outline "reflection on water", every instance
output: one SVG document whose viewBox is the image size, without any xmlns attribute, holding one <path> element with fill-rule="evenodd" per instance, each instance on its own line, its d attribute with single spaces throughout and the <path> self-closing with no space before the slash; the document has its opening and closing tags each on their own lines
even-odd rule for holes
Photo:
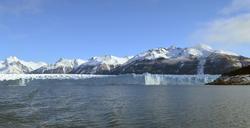
<svg viewBox="0 0 250 128">
<path fill-rule="evenodd" d="M 220 128 L 241 128 L 250 127 L 250 88 L 246 86 L 139 86 L 130 86 L 126 85 L 122 86 L 83 86 L 71 84 L 72 85 L 59 85 L 55 84 L 20 87 L 14 87 L 0 86 L 0 126 L 5 128 L 54 127 L 95 127 L 99 128 L 108 127 L 155 127 L 159 128 L 163 127 L 170 128 Z"/>
</svg>

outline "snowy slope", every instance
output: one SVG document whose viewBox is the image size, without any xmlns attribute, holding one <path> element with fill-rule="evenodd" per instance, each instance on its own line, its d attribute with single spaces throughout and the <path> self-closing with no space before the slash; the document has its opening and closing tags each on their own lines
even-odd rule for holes
<svg viewBox="0 0 250 128">
<path fill-rule="evenodd" d="M 90 59 L 85 63 L 80 66 L 72 71 L 72 73 L 77 74 L 88 74 L 103 73 L 109 71 L 114 68 L 127 62 L 132 57 L 124 57 L 124 58 L 113 56 L 101 56 L 99 57 L 93 57 Z"/>
<path fill-rule="evenodd" d="M 87 61 L 84 65 L 97 65 L 102 64 L 113 65 L 117 65 L 122 64 L 128 61 L 129 57 L 125 57 L 123 58 L 114 56 L 110 56 L 106 55 L 107 56 L 93 57 Z"/>
<path fill-rule="evenodd" d="M 209 46 L 202 44 L 200 44 L 194 47 L 186 48 L 179 48 L 172 46 L 168 48 L 158 48 L 149 50 L 139 54 L 134 57 L 130 60 L 128 61 L 131 62 L 137 60 L 153 60 L 161 58 L 170 59 L 176 58 L 180 58 L 195 57 L 206 57 L 213 53 L 217 53 L 221 54 L 238 56 L 238 54 L 221 50 L 215 50 L 213 49 Z"/>
<path fill-rule="evenodd" d="M 24 61 L 20 60 L 21 63 L 26 66 L 30 68 L 32 70 L 30 71 L 38 69 L 39 68 L 47 65 L 47 63 L 43 62 L 36 62 L 28 61 Z"/>
<path fill-rule="evenodd" d="M 214 74 L 221 73 L 245 66 L 250 64 L 250 60 L 246 57 L 243 57 L 239 55 L 234 53 L 221 50 L 217 50 L 213 49 L 209 46 L 200 44 L 196 46 L 187 48 L 180 48 L 173 46 L 166 48 L 157 48 L 146 51 L 131 57 L 102 56 L 97 57 L 93 57 L 86 61 L 79 59 L 65 59 L 61 58 L 55 63 L 49 65 L 43 62 L 31 62 L 20 60 L 15 57 L 10 57 L 3 61 L 0 61 L 0 73 L 15 74 L 25 73 L 46 74 L 63 74 L 67 73 L 78 74 L 112 74 L 141 73 L 145 73 L 147 72 L 157 74 L 200 74 L 209 73 Z"/>
<path fill-rule="evenodd" d="M 172 46 L 167 48 L 158 48 L 149 50 L 141 53 L 135 56 L 131 59 L 125 63 L 111 71 L 111 74 L 120 74 L 135 73 L 139 74 L 143 73 L 164 74 L 206 74 L 204 73 L 213 74 L 219 74 L 233 70 L 250 64 L 250 60 L 246 57 L 244 57 L 234 53 L 221 50 L 212 49 L 211 47 L 206 45 L 201 44 L 196 46 L 187 48 L 180 48 Z"/>
<path fill-rule="evenodd" d="M 57 73 L 61 74 L 63 73 L 67 73 L 71 72 L 74 68 L 76 68 L 86 62 L 86 61 L 79 59 L 72 59 L 74 60 L 61 58 L 54 64 L 52 64 L 45 66 L 44 66 L 36 70 L 35 70 L 32 72 L 31 73 L 41 74 L 45 73 L 49 74 L 53 73 L 53 74 Z"/>
<path fill-rule="evenodd" d="M 0 73 L 3 74 L 18 74 L 27 73 L 43 66 L 47 65 L 46 63 L 42 62 L 31 62 L 20 60 L 16 57 L 14 56 L 12 56 L 8 58 L 4 61 L 0 61 Z"/>
</svg>

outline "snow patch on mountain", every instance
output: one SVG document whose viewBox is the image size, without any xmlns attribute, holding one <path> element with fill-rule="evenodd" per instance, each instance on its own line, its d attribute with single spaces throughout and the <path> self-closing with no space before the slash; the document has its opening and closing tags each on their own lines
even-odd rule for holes
<svg viewBox="0 0 250 128">
<path fill-rule="evenodd" d="M 59 67 L 73 67 L 74 65 L 74 60 L 67 59 L 61 58 L 55 63 L 56 64 L 52 66 Z"/>
<path fill-rule="evenodd" d="M 238 56 L 238 54 L 221 50 L 216 50 L 211 47 L 207 45 L 202 44 L 198 44 L 198 45 L 188 48 L 180 48 L 173 46 L 166 48 L 157 48 L 146 51 L 139 54 L 134 57 L 124 64 L 122 65 L 127 65 L 135 63 L 137 61 L 152 60 L 163 59 L 168 60 L 168 63 L 176 63 L 176 64 L 180 63 L 184 62 L 188 60 L 198 60 L 197 73 L 200 74 L 204 74 L 204 66 L 206 63 L 206 58 L 212 54 L 217 54 L 234 56 Z M 180 67 L 183 67 L 185 65 L 181 64 L 180 65 Z"/>
<path fill-rule="evenodd" d="M 122 58 L 122 57 L 111 56 L 105 55 L 107 56 L 94 57 L 90 58 L 87 62 L 81 65 L 77 68 L 72 71 L 72 73 L 77 74 L 90 74 L 101 73 L 101 74 L 111 70 L 115 68 L 120 65 L 124 64 L 125 63 L 130 59 L 133 57 L 126 57 Z"/>
<path fill-rule="evenodd" d="M 74 60 L 61 58 L 54 64 L 49 64 L 51 65 L 47 66 L 47 69 L 54 69 L 60 67 L 68 67 L 73 68 L 85 63 L 86 61 L 79 59 L 72 59 Z"/>
<path fill-rule="evenodd" d="M 20 60 L 20 62 L 24 65 L 25 65 L 31 69 L 32 70 L 34 70 L 44 66 L 49 65 L 47 63 L 43 62 L 36 62 L 28 61 L 24 61 Z"/>
<path fill-rule="evenodd" d="M 217 50 L 214 52 L 221 54 L 229 55 L 236 56 L 240 56 L 240 55 L 233 52 L 221 50 Z"/>
<path fill-rule="evenodd" d="M 223 54 L 228 55 L 233 55 L 238 56 L 238 54 L 221 50 L 215 50 L 213 49 L 209 46 L 202 44 L 200 44 L 194 47 L 186 48 L 180 48 L 172 46 L 168 48 L 157 48 L 149 50 L 145 52 L 143 52 L 137 55 L 130 60 L 128 61 L 131 62 L 137 60 L 153 60 L 161 58 L 167 59 L 180 58 L 195 57 L 200 58 L 204 58 L 208 56 L 213 53 Z"/>
<path fill-rule="evenodd" d="M 52 64 L 44 66 L 38 69 L 31 73 L 67 73 L 71 72 L 74 68 L 76 68 L 81 65 L 85 63 L 86 63 L 86 61 L 79 59 L 67 59 L 61 58 L 54 64 Z"/>
<path fill-rule="evenodd" d="M 107 71 L 111 71 L 116 68 L 122 67 L 120 71 L 124 71 L 131 65 L 136 67 L 137 61 L 140 61 L 137 63 L 148 63 L 144 61 L 150 60 L 148 62 L 156 63 L 159 65 L 163 63 L 167 63 L 171 65 L 177 65 L 181 68 L 187 68 L 186 64 L 190 64 L 192 60 L 194 67 L 197 67 L 197 74 L 204 74 L 204 65 L 206 64 L 207 58 L 214 57 L 209 55 L 214 55 L 216 60 L 217 55 L 222 56 L 226 55 L 235 56 L 239 56 L 239 55 L 231 52 L 220 50 L 216 50 L 206 45 L 200 44 L 194 47 L 184 48 L 180 48 L 173 46 L 166 48 L 157 48 L 146 51 L 139 54 L 135 56 L 125 57 L 118 57 L 109 55 L 96 57 L 93 57 L 86 61 L 79 59 L 68 59 L 60 58 L 56 63 L 52 64 L 47 64 L 43 62 L 35 62 L 19 60 L 17 57 L 12 56 L 3 61 L 0 61 L 0 73 L 18 74 L 23 73 L 66 73 L 82 73 L 91 74 L 98 73 L 102 74 L 103 73 L 110 73 Z M 137 70 L 135 69 L 131 69 L 131 73 Z M 236 64 L 241 64 L 240 62 Z M 197 65 L 198 60 L 198 67 Z M 159 59 L 159 61 L 156 60 Z"/>
<path fill-rule="evenodd" d="M 75 59 L 74 62 L 74 68 L 75 68 L 87 62 L 87 61 L 80 59 Z"/>
<path fill-rule="evenodd" d="M 131 57 L 120 58 L 122 57 L 111 56 L 105 55 L 107 56 L 93 57 L 90 59 L 85 63 L 83 64 L 86 65 L 97 65 L 101 64 L 114 65 L 118 65 L 123 64 L 129 60 L 130 58 Z"/>
<path fill-rule="evenodd" d="M 3 74 L 18 74 L 27 73 L 43 66 L 47 65 L 46 63 L 42 62 L 33 62 L 20 60 L 16 57 L 15 56 L 11 56 L 7 58 L 6 57 L 5 61 L 0 61 L 0 73 Z"/>
</svg>

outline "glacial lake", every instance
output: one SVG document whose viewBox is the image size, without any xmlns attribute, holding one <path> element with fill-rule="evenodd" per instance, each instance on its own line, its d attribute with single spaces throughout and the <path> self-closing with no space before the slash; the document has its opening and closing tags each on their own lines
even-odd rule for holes
<svg viewBox="0 0 250 128">
<path fill-rule="evenodd" d="M 143 127 L 152 128 L 243 128 L 250 127 L 250 87 L 246 86 L 203 86 L 205 85 L 195 86 L 190 85 L 174 86 L 156 86 L 134 85 L 106 85 L 102 86 L 94 85 L 81 85 L 73 82 L 65 84 L 57 84 L 48 82 L 48 84 L 24 86 L 0 86 L 0 128 L 55 128 L 106 128 L 145 128 Z"/>
</svg>

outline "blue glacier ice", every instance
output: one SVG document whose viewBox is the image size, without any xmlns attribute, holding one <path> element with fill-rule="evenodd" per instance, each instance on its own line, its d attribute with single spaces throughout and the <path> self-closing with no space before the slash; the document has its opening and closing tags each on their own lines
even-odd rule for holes
<svg viewBox="0 0 250 128">
<path fill-rule="evenodd" d="M 64 84 L 69 84 L 72 82 L 74 82 L 81 85 L 203 85 L 207 83 L 211 82 L 219 77 L 219 75 L 167 75 L 153 74 L 144 74 L 137 75 L 137 74 L 115 75 L 83 75 L 75 74 L 77 75 L 71 74 L 0 74 L 0 85 L 14 85 L 23 86 L 39 84 L 51 83 Z"/>
</svg>

